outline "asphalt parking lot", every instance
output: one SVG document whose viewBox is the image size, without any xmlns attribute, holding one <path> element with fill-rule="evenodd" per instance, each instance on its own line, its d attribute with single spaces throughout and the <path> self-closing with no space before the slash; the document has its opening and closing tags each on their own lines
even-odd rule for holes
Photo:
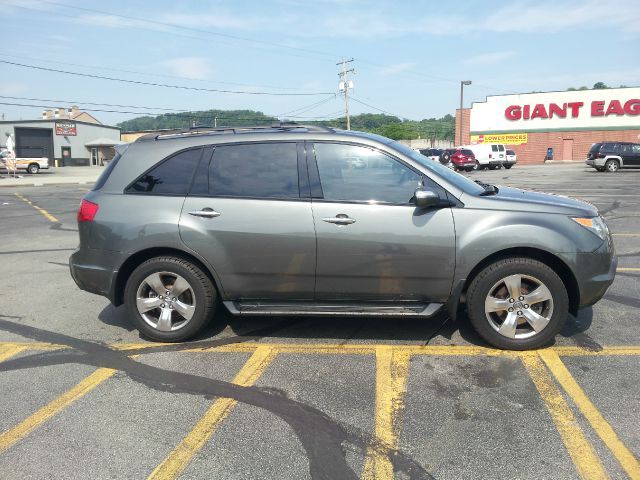
<svg viewBox="0 0 640 480">
<path fill-rule="evenodd" d="M 0 478 L 196 478 L 361 479 L 640 478 L 640 226 L 640 170 L 604 174 L 575 163 L 469 173 L 476 180 L 573 196 L 594 203 L 608 221 L 620 259 L 616 281 L 601 302 L 571 318 L 552 346 L 541 351 L 518 353 L 489 349 L 473 332 L 464 317 L 454 323 L 442 316 L 430 321 L 347 318 L 234 318 L 222 310 L 204 335 L 190 343 L 169 346 L 147 342 L 128 324 L 123 307 L 113 308 L 106 299 L 78 290 L 68 273 L 67 259 L 77 245 L 76 208 L 87 187 L 79 185 L 0 188 L 0 260 L 4 279 L 0 294 Z"/>
</svg>

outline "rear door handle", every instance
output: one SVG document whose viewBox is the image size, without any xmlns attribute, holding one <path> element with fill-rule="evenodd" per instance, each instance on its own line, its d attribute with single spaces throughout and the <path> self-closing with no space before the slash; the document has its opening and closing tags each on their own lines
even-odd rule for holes
<svg viewBox="0 0 640 480">
<path fill-rule="evenodd" d="M 203 208 L 202 210 L 196 211 L 192 211 L 188 212 L 190 215 L 205 218 L 213 218 L 217 217 L 221 215 L 222 214 L 210 208 Z"/>
<path fill-rule="evenodd" d="M 326 217 L 322 219 L 324 221 L 328 223 L 331 223 L 339 225 L 347 225 L 352 224 L 356 222 L 356 219 L 351 218 L 344 214 L 339 214 L 334 217 Z"/>
</svg>

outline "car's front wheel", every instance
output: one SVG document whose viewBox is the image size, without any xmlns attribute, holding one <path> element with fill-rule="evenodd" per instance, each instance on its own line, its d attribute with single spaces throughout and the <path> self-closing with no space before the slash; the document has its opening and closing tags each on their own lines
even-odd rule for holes
<svg viewBox="0 0 640 480">
<path fill-rule="evenodd" d="M 566 322 L 569 303 L 566 287 L 556 272 L 544 263 L 528 258 L 507 258 L 493 263 L 484 268 L 472 281 L 467 291 L 467 308 L 472 325 L 481 337 L 495 347 L 514 350 L 526 350 L 540 347 L 550 342 Z"/>
<path fill-rule="evenodd" d="M 195 335 L 207 325 L 214 315 L 216 291 L 211 280 L 200 267 L 183 258 L 171 256 L 164 256 L 150 259 L 144 262 L 133 271 L 126 284 L 124 295 L 126 307 L 129 317 L 141 333 L 150 339 L 166 342 L 176 342 L 185 340 Z"/>
<path fill-rule="evenodd" d="M 28 173 L 32 174 L 36 174 L 38 173 L 40 168 L 38 164 L 34 163 L 33 163 L 29 165 L 27 169 Z"/>
</svg>

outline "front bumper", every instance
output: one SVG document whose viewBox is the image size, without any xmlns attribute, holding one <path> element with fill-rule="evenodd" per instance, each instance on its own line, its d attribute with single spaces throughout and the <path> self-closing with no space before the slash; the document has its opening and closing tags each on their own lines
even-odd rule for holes
<svg viewBox="0 0 640 480">
<path fill-rule="evenodd" d="M 117 265 L 119 265 L 119 253 L 101 250 L 85 249 L 78 249 L 69 257 L 69 264 L 71 276 L 79 288 L 86 291 L 106 297 L 113 301 L 113 294 L 115 281 L 117 274 Z"/>
<path fill-rule="evenodd" d="M 574 272 L 578 284 L 580 296 L 579 307 L 581 308 L 591 306 L 600 300 L 614 281 L 617 268 L 618 260 L 615 254 L 612 240 L 609 238 L 603 245 L 594 252 L 586 253 L 577 253 L 574 262 Z"/>
</svg>

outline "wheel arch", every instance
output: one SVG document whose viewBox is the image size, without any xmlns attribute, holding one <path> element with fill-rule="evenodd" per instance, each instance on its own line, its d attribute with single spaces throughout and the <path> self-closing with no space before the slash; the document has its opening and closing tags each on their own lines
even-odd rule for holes
<svg viewBox="0 0 640 480">
<path fill-rule="evenodd" d="M 222 293 L 219 283 L 212 269 L 206 265 L 204 261 L 195 256 L 195 255 L 180 249 L 168 247 L 152 247 L 140 251 L 133 254 L 125 260 L 118 270 L 116 277 L 113 283 L 111 297 L 112 303 L 116 306 L 122 305 L 124 301 L 124 290 L 128 279 L 135 269 L 144 262 L 152 258 L 167 255 L 179 257 L 194 263 L 209 277 L 213 284 L 219 295 Z"/>
<path fill-rule="evenodd" d="M 460 294 L 465 295 L 470 284 L 480 271 L 490 264 L 506 258 L 521 257 L 531 258 L 547 265 L 559 276 L 565 285 L 569 299 L 569 310 L 573 315 L 577 314 L 579 303 L 580 305 L 580 292 L 577 280 L 574 274 L 567 264 L 561 259 L 555 255 L 545 250 L 529 247 L 518 247 L 501 250 L 493 253 L 487 256 L 474 266 L 467 276 Z"/>
</svg>

